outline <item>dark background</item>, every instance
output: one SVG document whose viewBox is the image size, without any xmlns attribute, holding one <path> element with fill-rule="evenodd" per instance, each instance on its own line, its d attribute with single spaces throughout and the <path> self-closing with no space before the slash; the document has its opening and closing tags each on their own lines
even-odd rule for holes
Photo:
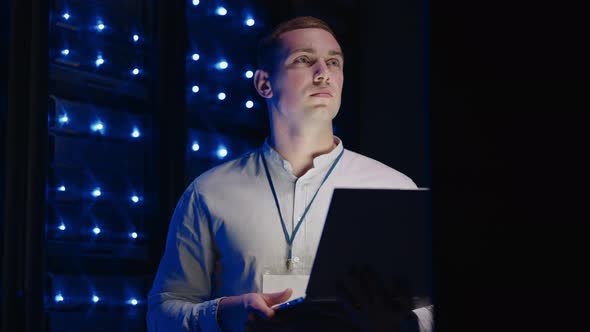
<svg viewBox="0 0 590 332">
<path fill-rule="evenodd" d="M 340 35 L 347 59 L 343 106 L 335 126 L 348 148 L 375 158 L 409 175 L 420 186 L 432 188 L 437 326 L 438 331 L 491 331 L 584 330 L 585 321 L 580 313 L 587 305 L 587 280 L 581 272 L 587 263 L 587 233 L 582 231 L 588 219 L 584 160 L 588 152 L 586 121 L 588 86 L 586 45 L 588 32 L 584 11 L 565 4 L 452 1 L 433 3 L 406 1 L 350 1 L 293 1 L 268 3 L 274 21 L 301 14 L 317 15 L 327 20 Z M 161 165 L 162 181 L 170 184 L 161 200 L 160 230 L 167 228 L 167 221 L 185 184 L 172 159 Z M 0 109 L 3 169 L 7 144 L 5 140 L 7 105 L 6 88 L 9 5 L 2 1 L 2 36 Z M 156 254 L 164 245 L 160 240 L 153 250 Z M 11 192 L 0 192 L 3 203 Z M 154 253 L 152 264 L 155 268 L 159 257 Z M 171 131 L 177 123 L 169 123 L 166 128 Z"/>
<path fill-rule="evenodd" d="M 439 327 L 445 330 L 525 331 L 583 329 L 585 322 L 576 318 L 587 298 L 588 285 L 581 272 L 585 246 L 581 220 L 585 219 L 586 169 L 582 164 L 588 139 L 584 114 L 587 109 L 587 66 L 581 42 L 585 24 L 579 9 L 565 3 L 555 4 L 536 2 L 503 2 L 485 3 L 462 1 L 432 3 L 430 10 L 430 93 L 433 205 L 435 230 L 440 312 Z"/>
</svg>

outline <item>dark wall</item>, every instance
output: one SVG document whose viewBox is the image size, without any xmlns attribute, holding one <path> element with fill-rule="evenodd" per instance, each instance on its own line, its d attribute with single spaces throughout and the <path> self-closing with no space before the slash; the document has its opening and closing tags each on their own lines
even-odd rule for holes
<svg viewBox="0 0 590 332">
<path fill-rule="evenodd" d="M 4 185 L 5 167 L 4 163 L 5 157 L 5 145 L 6 125 L 7 99 L 8 64 L 9 30 L 9 14 L 10 10 L 8 1 L 0 2 L 0 189 L 0 202 L 4 202 Z M 3 227 L 2 227 L 4 215 L 4 204 L 0 204 L 0 238 L 3 238 Z M 2 246 L 0 246 L 0 257 L 2 257 Z M 1 276 L 0 278 L 0 285 L 1 283 Z"/>
<path fill-rule="evenodd" d="M 501 2 L 445 1 L 431 4 L 430 83 L 432 150 L 432 177 L 438 316 L 438 331 L 562 331 L 579 329 L 585 322 L 580 312 L 587 301 L 588 279 L 583 279 L 579 265 L 586 250 L 579 220 L 587 214 L 584 201 L 588 197 L 583 179 L 588 169 L 580 163 L 587 151 L 587 121 L 582 120 L 581 109 L 589 110 L 583 87 L 588 76 L 582 69 L 589 56 L 583 50 L 582 19 L 580 10 L 552 4 L 517 2 Z"/>
<path fill-rule="evenodd" d="M 374 1 L 363 1 L 358 16 L 360 33 L 358 37 L 360 50 L 358 93 L 360 101 L 359 106 L 359 151 L 384 163 L 408 175 L 421 187 L 430 187 L 428 135 L 427 84 L 427 21 L 424 1 L 397 0 L 392 2 Z"/>
</svg>

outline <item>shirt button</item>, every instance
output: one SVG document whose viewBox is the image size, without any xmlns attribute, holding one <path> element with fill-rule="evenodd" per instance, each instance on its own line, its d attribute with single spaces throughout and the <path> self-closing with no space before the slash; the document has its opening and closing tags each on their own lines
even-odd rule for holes
<svg viewBox="0 0 590 332">
<path fill-rule="evenodd" d="M 293 260 L 296 264 L 297 263 L 300 261 L 300 258 L 296 256 L 294 258 L 293 256 Z"/>
</svg>

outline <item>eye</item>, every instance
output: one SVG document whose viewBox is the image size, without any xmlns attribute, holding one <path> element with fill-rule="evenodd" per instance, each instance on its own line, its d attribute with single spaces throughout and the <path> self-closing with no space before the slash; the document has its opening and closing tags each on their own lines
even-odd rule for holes
<svg viewBox="0 0 590 332">
<path fill-rule="evenodd" d="M 341 63 L 340 64 L 340 60 L 336 59 L 331 59 L 327 61 L 327 64 L 331 66 L 335 66 L 340 67 Z"/>
<path fill-rule="evenodd" d="M 310 63 L 310 59 L 306 56 L 299 56 L 301 57 L 297 57 L 294 61 L 294 63 L 303 63 L 305 64 Z"/>
</svg>

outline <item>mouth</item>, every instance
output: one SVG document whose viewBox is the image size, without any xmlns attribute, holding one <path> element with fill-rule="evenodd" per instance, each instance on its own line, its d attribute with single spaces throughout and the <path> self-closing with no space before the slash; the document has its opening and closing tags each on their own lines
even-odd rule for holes
<svg viewBox="0 0 590 332">
<path fill-rule="evenodd" d="M 327 98 L 331 98 L 333 96 L 329 93 L 317 93 L 309 95 L 313 97 Z"/>
<path fill-rule="evenodd" d="M 315 97 L 325 98 L 329 98 L 333 97 L 332 93 L 333 92 L 328 89 L 321 89 L 311 94 L 310 95 L 310 96 Z"/>
</svg>

